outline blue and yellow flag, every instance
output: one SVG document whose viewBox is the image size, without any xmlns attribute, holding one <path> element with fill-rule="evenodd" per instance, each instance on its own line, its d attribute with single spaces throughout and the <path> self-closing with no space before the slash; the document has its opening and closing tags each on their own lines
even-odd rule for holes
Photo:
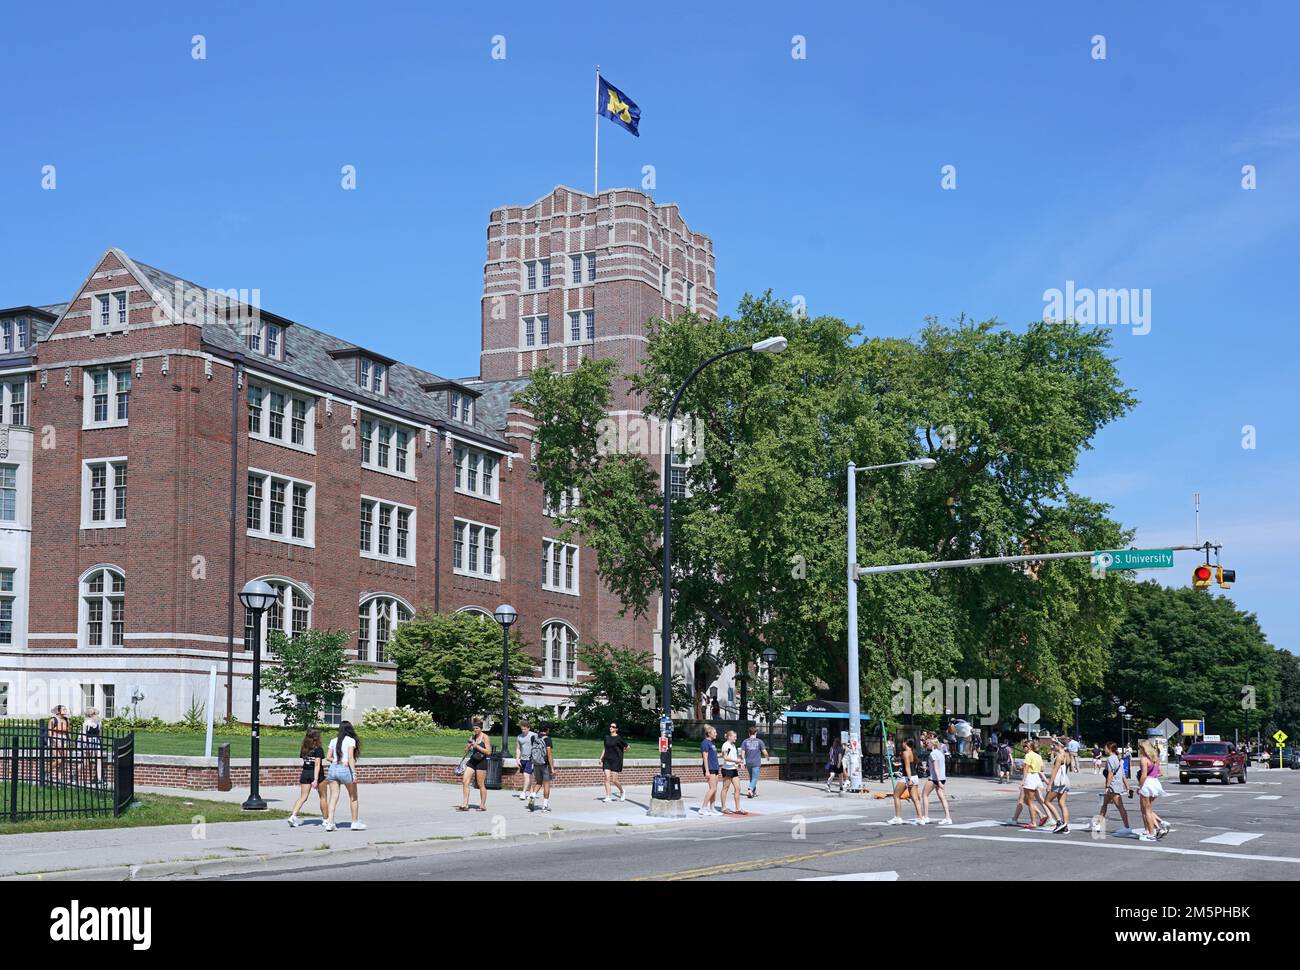
<svg viewBox="0 0 1300 970">
<path fill-rule="evenodd" d="M 598 113 L 608 118 L 634 135 L 639 137 L 638 127 L 641 114 L 638 106 L 620 90 L 600 77 L 598 89 Z"/>
</svg>

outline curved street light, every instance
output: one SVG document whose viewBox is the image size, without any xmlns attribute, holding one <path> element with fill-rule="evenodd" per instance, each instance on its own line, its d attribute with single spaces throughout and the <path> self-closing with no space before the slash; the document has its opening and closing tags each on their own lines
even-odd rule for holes
<svg viewBox="0 0 1300 970">
<path fill-rule="evenodd" d="M 661 737 L 666 738 L 666 743 L 661 742 L 661 770 L 652 788 L 652 815 L 656 802 L 681 802 L 680 781 L 672 775 L 671 725 L 672 709 L 671 662 L 672 536 L 672 493 L 671 476 L 673 452 L 673 421 L 684 392 L 699 373 L 714 362 L 732 355 L 746 352 L 763 353 L 781 353 L 788 348 L 787 338 L 778 335 L 728 349 L 704 360 L 692 370 L 674 394 L 666 415 L 663 463 L 663 515 L 661 621 Z M 675 809 L 664 814 L 675 814 Z"/>
</svg>

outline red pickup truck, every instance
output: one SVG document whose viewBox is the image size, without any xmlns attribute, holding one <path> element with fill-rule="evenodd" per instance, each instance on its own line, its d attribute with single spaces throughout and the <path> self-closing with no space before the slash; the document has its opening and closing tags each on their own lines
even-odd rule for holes
<svg viewBox="0 0 1300 970">
<path fill-rule="evenodd" d="M 1211 777 L 1217 778 L 1225 785 L 1234 777 L 1243 785 L 1247 780 L 1247 770 L 1246 757 L 1233 742 L 1219 741 L 1202 741 L 1192 743 L 1183 755 L 1178 765 L 1180 783 L 1185 784 L 1193 777 L 1203 784 Z"/>
</svg>

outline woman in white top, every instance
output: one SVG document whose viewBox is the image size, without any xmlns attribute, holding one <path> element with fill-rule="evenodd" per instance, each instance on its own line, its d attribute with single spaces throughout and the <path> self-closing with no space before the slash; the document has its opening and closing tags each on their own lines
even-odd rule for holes
<svg viewBox="0 0 1300 970">
<path fill-rule="evenodd" d="M 334 820 L 342 786 L 346 787 L 349 796 L 352 820 L 350 830 L 357 831 L 366 829 L 366 825 L 359 820 L 359 806 L 356 779 L 356 763 L 359 756 L 359 739 L 351 723 L 345 720 L 340 723 L 336 737 L 330 740 L 326 760 L 328 764 L 327 779 L 330 784 L 328 817 L 323 827 L 325 831 L 334 831 L 336 827 Z"/>
<path fill-rule="evenodd" d="M 721 790 L 719 801 L 723 814 L 729 813 L 726 807 L 727 795 L 729 788 L 733 794 L 734 810 L 729 814 L 744 814 L 740 808 L 740 785 L 739 776 L 743 763 L 737 743 L 737 733 L 733 730 L 728 730 L 720 752 Z"/>
<path fill-rule="evenodd" d="M 929 774 L 924 786 L 922 801 L 925 817 L 928 818 L 929 796 L 933 793 L 937 793 L 944 812 L 944 818 L 938 821 L 938 825 L 951 825 L 950 805 L 946 790 L 946 760 L 942 744 L 934 737 L 928 743 Z"/>
<path fill-rule="evenodd" d="M 1069 834 L 1069 812 L 1067 800 L 1071 790 L 1069 774 L 1074 761 L 1073 753 L 1058 739 L 1053 738 L 1051 742 L 1053 759 L 1049 772 L 1050 782 L 1050 789 L 1046 797 L 1046 803 L 1049 808 L 1055 806 L 1058 816 L 1058 822 L 1053 830 L 1053 834 Z"/>
</svg>

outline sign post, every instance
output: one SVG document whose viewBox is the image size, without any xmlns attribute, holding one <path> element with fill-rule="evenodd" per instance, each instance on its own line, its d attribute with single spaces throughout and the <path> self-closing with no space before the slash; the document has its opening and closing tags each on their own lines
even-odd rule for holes
<svg viewBox="0 0 1300 970">
<path fill-rule="evenodd" d="M 1273 739 L 1276 743 L 1278 747 L 1278 767 L 1283 768 L 1283 747 L 1288 738 L 1286 733 L 1279 729 L 1273 736 Z"/>
</svg>

